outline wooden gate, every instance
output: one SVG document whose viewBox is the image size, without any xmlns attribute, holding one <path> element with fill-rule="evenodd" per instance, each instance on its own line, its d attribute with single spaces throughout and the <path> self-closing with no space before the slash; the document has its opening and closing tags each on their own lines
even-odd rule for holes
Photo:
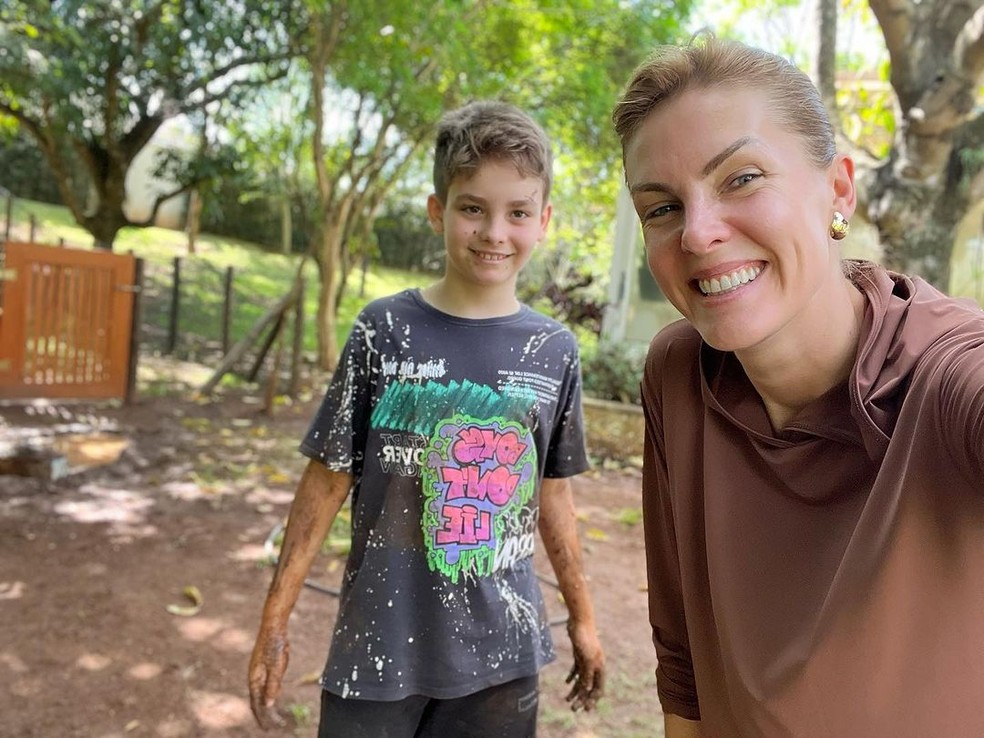
<svg viewBox="0 0 984 738">
<path fill-rule="evenodd" d="M 134 380 L 130 362 L 134 324 L 135 282 L 138 261 L 131 255 L 127 255 L 24 243 L 6 243 L 0 289 L 0 398 L 126 398 Z"/>
</svg>

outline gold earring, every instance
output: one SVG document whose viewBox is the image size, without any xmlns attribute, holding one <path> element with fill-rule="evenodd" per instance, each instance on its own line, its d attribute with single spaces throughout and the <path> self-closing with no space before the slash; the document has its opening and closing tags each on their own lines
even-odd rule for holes
<svg viewBox="0 0 984 738">
<path fill-rule="evenodd" d="M 830 236 L 835 240 L 842 240 L 847 236 L 850 228 L 850 225 L 848 221 L 839 211 L 835 211 L 830 226 Z"/>
</svg>

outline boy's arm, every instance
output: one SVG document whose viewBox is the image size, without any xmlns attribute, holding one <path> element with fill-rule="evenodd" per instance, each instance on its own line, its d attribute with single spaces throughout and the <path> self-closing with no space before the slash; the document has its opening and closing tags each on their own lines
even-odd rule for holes
<svg viewBox="0 0 984 738">
<path fill-rule="evenodd" d="M 568 478 L 544 478 L 541 486 L 539 510 L 539 530 L 569 613 L 567 629 L 573 648 L 574 664 L 566 681 L 574 683 L 566 699 L 572 703 L 572 709 L 592 709 L 604 692 L 604 656 L 598 637 L 591 600 L 583 570 L 580 546 L 577 531 L 572 488 Z"/>
<path fill-rule="evenodd" d="M 318 462 L 309 461 L 300 481 L 291 506 L 278 564 L 267 596 L 257 637 L 249 664 L 248 679 L 251 709 L 261 727 L 266 728 L 283 723 L 276 711 L 275 702 L 281 690 L 282 680 L 287 668 L 289 649 L 287 626 L 289 616 L 297 600 L 311 565 L 330 527 L 347 496 L 352 484 L 352 474 L 330 471 Z"/>
</svg>

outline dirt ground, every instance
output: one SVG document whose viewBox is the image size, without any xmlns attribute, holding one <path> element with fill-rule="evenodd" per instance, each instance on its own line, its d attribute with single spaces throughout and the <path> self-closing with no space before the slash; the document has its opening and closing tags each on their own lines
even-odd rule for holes
<svg viewBox="0 0 984 738">
<path fill-rule="evenodd" d="M 73 460 L 122 452 L 116 460 L 51 481 L 0 475 L 0 736 L 293 736 L 315 736 L 319 690 L 315 681 L 324 659 L 337 604 L 333 595 L 305 588 L 291 621 L 292 657 L 281 702 L 288 726 L 265 734 L 254 725 L 246 696 L 246 666 L 270 575 L 268 538 L 285 516 L 304 460 L 294 451 L 318 400 L 311 397 L 277 407 L 272 417 L 262 413 L 262 398 L 247 391 L 227 392 L 213 402 L 196 399 L 183 385 L 188 367 L 159 363 L 148 372 L 142 367 L 140 399 L 133 405 L 61 403 L 0 404 L 0 436 L 26 432 L 91 439 L 90 448 L 76 443 Z M 553 627 L 560 658 L 541 674 L 540 737 L 635 737 L 663 735 L 653 673 L 655 662 L 647 622 L 638 471 L 609 469 L 589 472 L 574 481 L 583 547 L 608 664 L 607 696 L 594 713 L 572 715 L 563 699 L 571 652 L 563 625 Z M 338 585 L 344 560 L 339 554 L 324 554 L 316 563 L 311 580 L 327 588 Z M 548 580 L 543 586 L 553 617 L 563 617 L 564 607 Z M 202 598 L 197 608 L 185 589 L 195 587 Z M 552 574 L 544 556 L 537 569 L 547 579 Z"/>
</svg>

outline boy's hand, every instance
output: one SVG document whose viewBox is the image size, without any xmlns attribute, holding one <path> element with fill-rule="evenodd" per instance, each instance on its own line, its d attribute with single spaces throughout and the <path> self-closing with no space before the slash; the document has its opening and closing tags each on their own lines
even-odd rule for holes
<svg viewBox="0 0 984 738">
<path fill-rule="evenodd" d="M 566 680 L 567 684 L 573 682 L 571 690 L 566 699 L 571 705 L 572 710 L 577 711 L 581 709 L 589 711 L 595 707 L 599 699 L 603 696 L 605 674 L 604 655 L 594 626 L 576 625 L 573 621 L 568 621 L 568 632 L 571 640 L 574 658 L 574 664 Z"/>
<path fill-rule="evenodd" d="M 251 710 L 258 724 L 265 730 L 275 726 L 282 726 L 285 722 L 276 709 L 276 700 L 281 691 L 283 677 L 286 672 L 289 656 L 289 644 L 285 632 L 261 627 L 249 664 L 248 677 Z"/>
</svg>

